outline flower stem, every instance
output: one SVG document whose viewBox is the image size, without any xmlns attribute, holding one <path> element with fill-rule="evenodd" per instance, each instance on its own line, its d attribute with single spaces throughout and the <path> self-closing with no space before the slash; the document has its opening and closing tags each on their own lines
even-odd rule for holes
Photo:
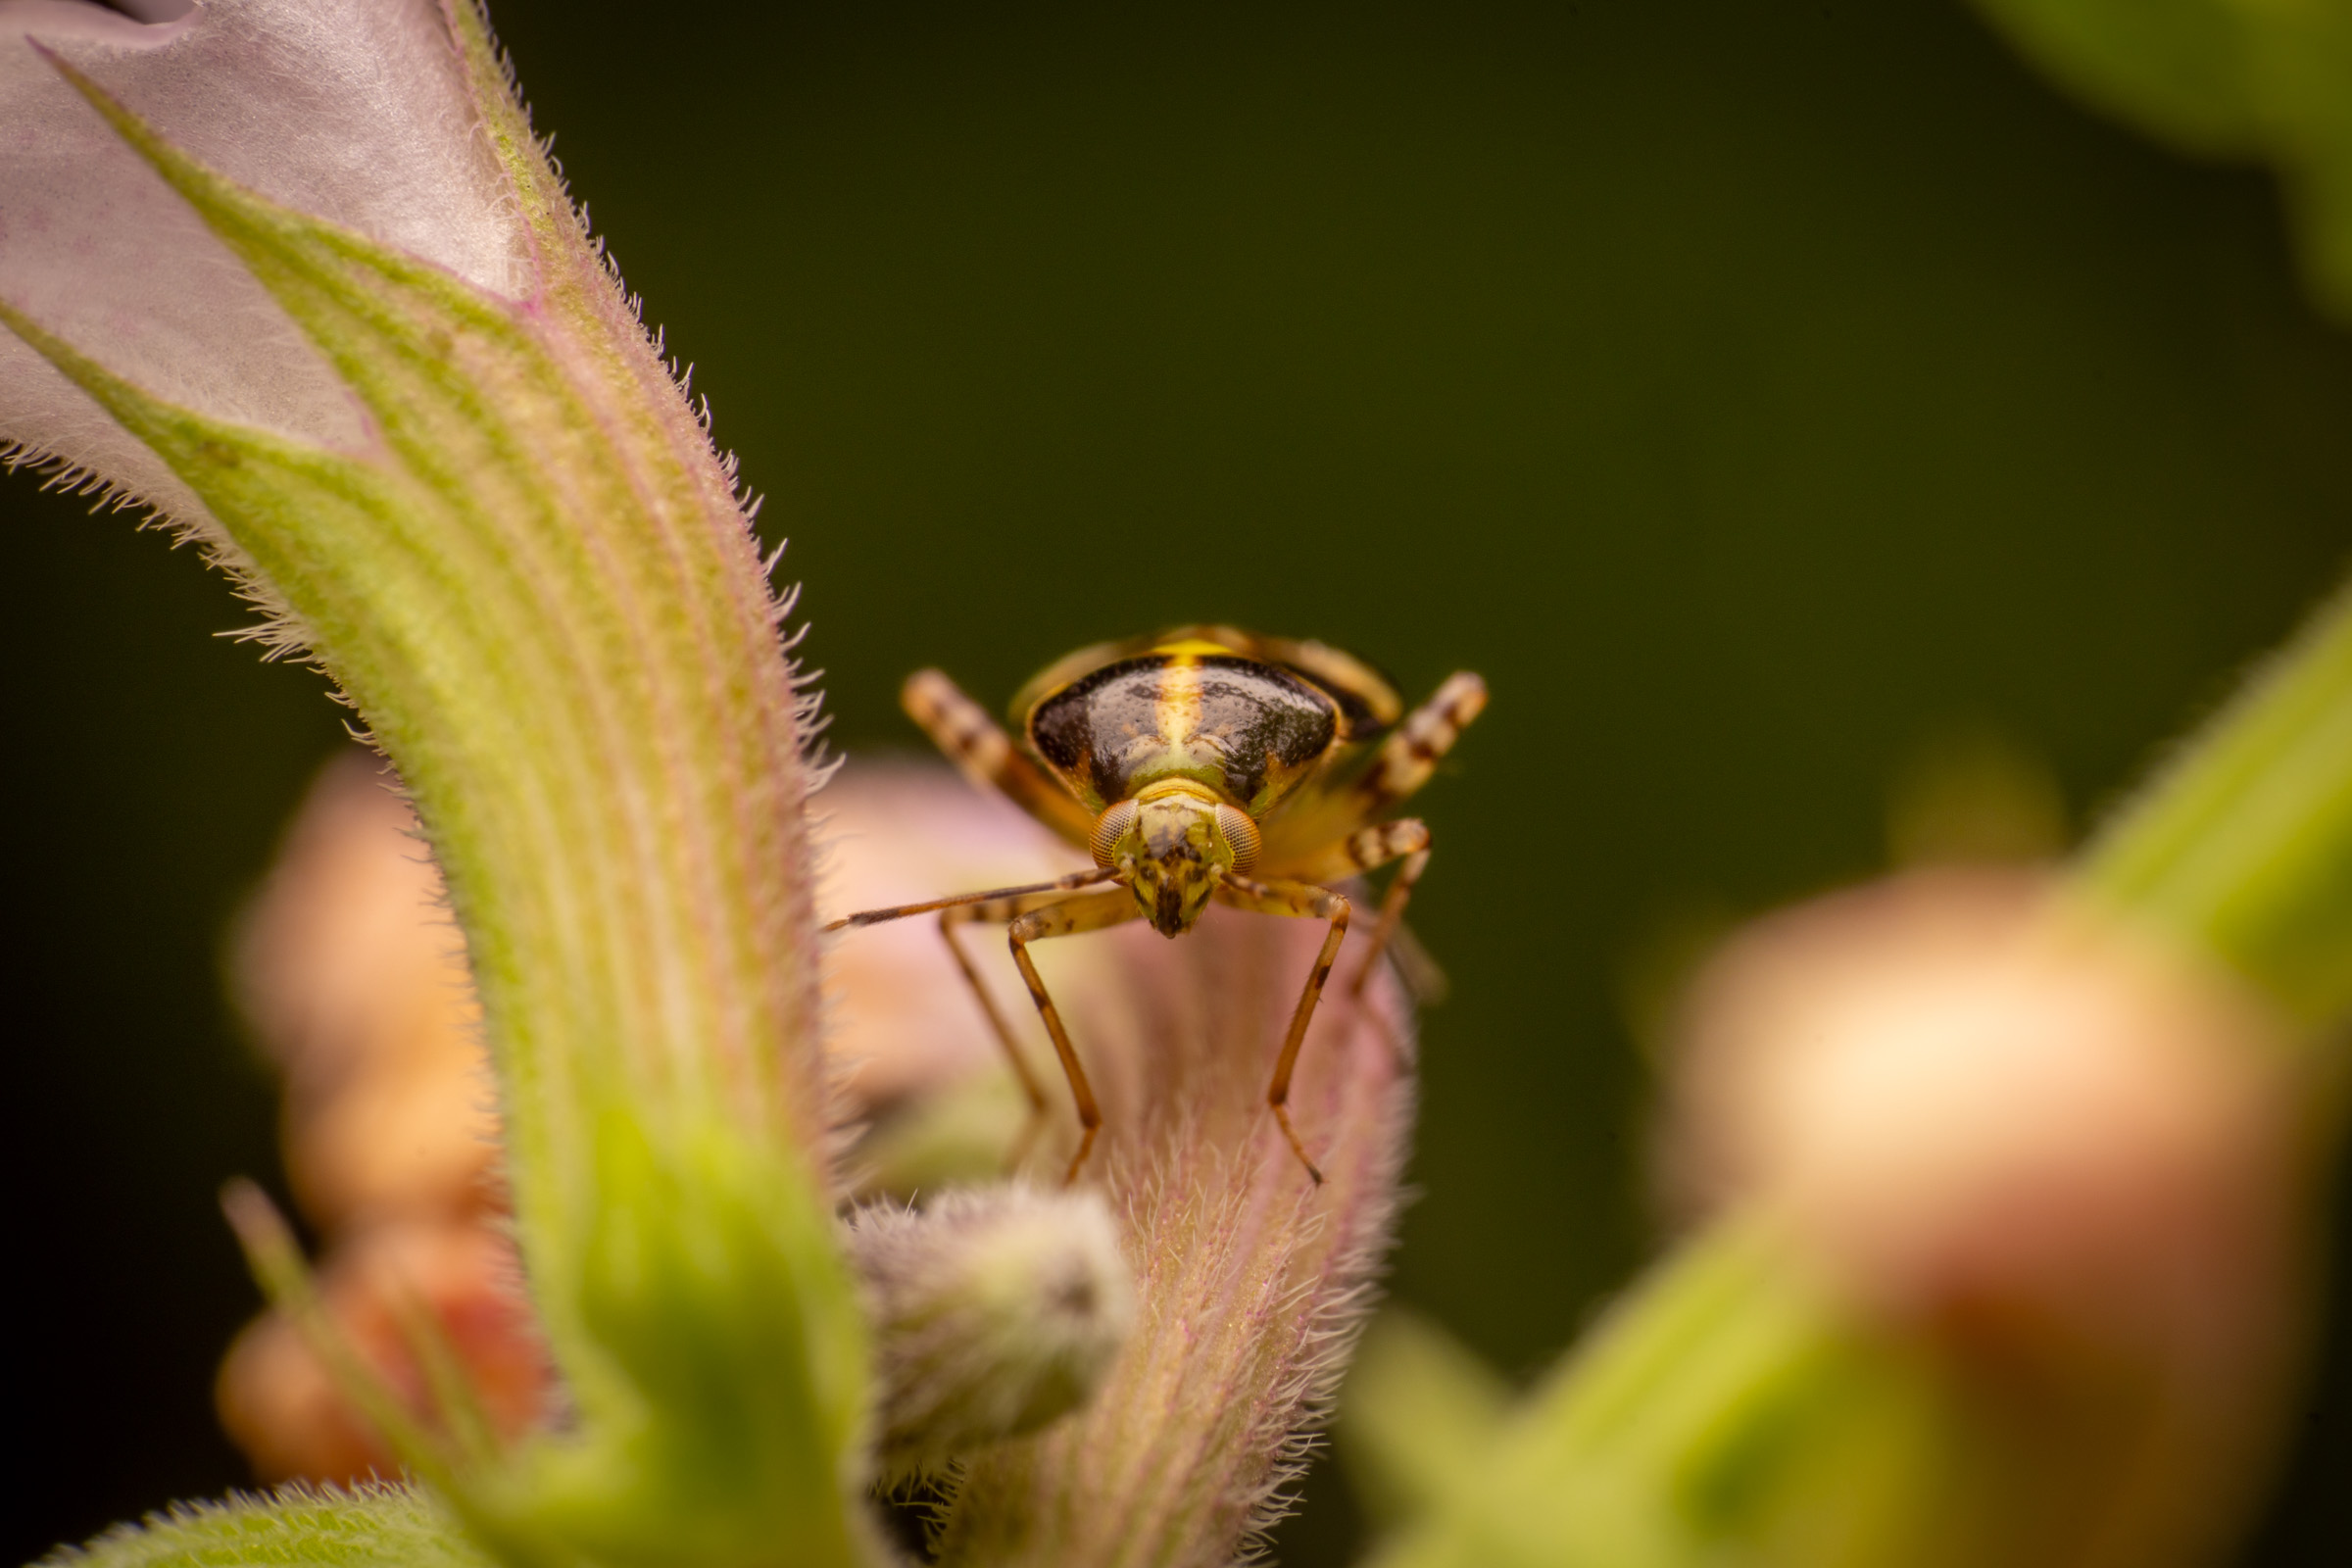
<svg viewBox="0 0 2352 1568">
<path fill-rule="evenodd" d="M 2295 642 L 2260 670 L 2148 790 L 2111 822 L 2078 863 L 2078 880 L 2093 895 L 2187 939 L 2251 982 L 2290 1018 L 2318 1035 L 2352 1011 L 2352 587 L 2336 593 Z"/>
</svg>

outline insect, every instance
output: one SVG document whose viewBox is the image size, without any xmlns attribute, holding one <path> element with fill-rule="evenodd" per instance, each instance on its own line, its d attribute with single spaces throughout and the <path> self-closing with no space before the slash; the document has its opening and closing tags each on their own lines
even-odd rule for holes
<svg viewBox="0 0 2352 1568">
<path fill-rule="evenodd" d="M 943 935 L 1030 1101 L 1034 1126 L 1047 1098 L 956 933 L 966 924 L 1005 921 L 1010 951 L 1067 1077 L 1083 1134 L 1064 1180 L 1073 1182 L 1094 1145 L 1102 1117 L 1079 1056 L 1028 952 L 1032 943 L 1143 919 L 1170 939 L 1189 931 L 1211 900 L 1243 910 L 1324 920 L 1329 929 L 1291 1017 L 1266 1099 L 1283 1135 L 1316 1185 L 1324 1179 L 1294 1128 L 1286 1105 L 1297 1056 L 1349 925 L 1351 900 L 1330 884 L 1398 861 L 1353 989 L 1358 992 L 1383 956 L 1431 856 L 1431 832 L 1421 820 L 1382 818 L 1421 785 L 1487 701 L 1482 678 L 1458 671 L 1408 716 L 1395 688 L 1359 661 L 1318 642 L 1264 637 L 1224 626 L 1198 625 L 1079 650 L 1041 672 L 1011 702 L 1020 745 L 939 670 L 919 670 L 906 682 L 902 700 L 910 716 L 970 778 L 1003 794 L 1094 858 L 1094 868 L 1052 880 L 853 913 L 827 925 L 828 932 L 937 911 Z"/>
</svg>

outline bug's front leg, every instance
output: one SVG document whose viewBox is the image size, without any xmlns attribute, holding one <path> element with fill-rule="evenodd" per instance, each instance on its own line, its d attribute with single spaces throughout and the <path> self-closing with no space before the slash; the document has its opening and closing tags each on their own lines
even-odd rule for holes
<svg viewBox="0 0 2352 1568">
<path fill-rule="evenodd" d="M 1094 868 L 1041 883 L 1003 888 L 858 912 L 835 919 L 821 928 L 827 933 L 877 924 L 924 913 L 938 912 L 940 933 L 1031 1106 L 1028 1122 L 1007 1157 L 1007 1167 L 1017 1168 L 1042 1126 L 1047 1105 L 1044 1087 L 956 932 L 964 924 L 1008 922 L 1030 911 L 1066 901 L 1073 892 L 1117 877 L 1116 868 Z"/>
<path fill-rule="evenodd" d="M 1064 1177 L 1065 1186 L 1073 1182 L 1092 1149 L 1101 1123 L 1101 1112 L 1066 1028 L 1028 953 L 1029 944 L 1043 939 L 1104 929 L 1142 916 L 1142 909 L 1124 887 L 1067 899 L 1024 913 L 1011 920 L 1006 932 L 1010 951 L 1052 1039 L 1070 1087 L 1082 1131 L 1080 1143 Z"/>
<path fill-rule="evenodd" d="M 1320 918 L 1330 922 L 1326 937 L 1295 1009 L 1267 1092 L 1267 1103 L 1291 1148 L 1316 1185 L 1322 1185 L 1323 1175 L 1307 1153 L 1289 1117 L 1287 1101 L 1297 1057 L 1348 928 L 1351 906 L 1346 896 L 1324 887 L 1297 881 L 1258 881 L 1228 872 L 1215 896 L 1230 906 L 1276 915 Z"/>
</svg>

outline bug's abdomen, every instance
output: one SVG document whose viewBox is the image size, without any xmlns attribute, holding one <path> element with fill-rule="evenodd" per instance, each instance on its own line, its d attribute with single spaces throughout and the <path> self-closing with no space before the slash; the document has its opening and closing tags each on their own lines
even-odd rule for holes
<svg viewBox="0 0 2352 1568">
<path fill-rule="evenodd" d="M 1231 655 L 1153 654 L 1109 664 L 1042 699 L 1028 717 L 1029 732 L 1040 757 L 1096 811 L 1160 779 L 1182 777 L 1205 784 L 1256 816 L 1311 772 L 1331 750 L 1338 735 L 1339 707 L 1326 692 L 1284 669 Z"/>
</svg>

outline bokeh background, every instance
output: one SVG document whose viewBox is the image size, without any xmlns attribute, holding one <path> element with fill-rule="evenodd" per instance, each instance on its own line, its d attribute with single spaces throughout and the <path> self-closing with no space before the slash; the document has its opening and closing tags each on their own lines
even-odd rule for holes
<svg viewBox="0 0 2352 1568">
<path fill-rule="evenodd" d="M 2342 572 L 2352 541 L 2352 344 L 2303 303 L 2274 189 L 2259 173 L 2190 165 L 2070 104 L 1948 0 L 1071 8 L 497 0 L 540 123 L 767 504 L 762 529 L 789 536 L 840 747 L 858 756 L 920 744 L 893 702 L 906 670 L 938 662 L 991 701 L 1077 643 L 1203 615 L 1332 640 L 1385 665 L 1416 696 L 1455 666 L 1484 671 L 1495 702 L 1425 801 L 1443 847 L 1415 913 L 1455 993 L 1426 1023 L 1425 1115 L 1394 1290 L 1521 1376 L 1544 1366 L 1657 1245 L 1642 1180 L 1646 1074 L 1628 1010 L 1647 955 L 1676 931 L 1870 873 L 1884 862 L 1889 782 L 1950 733 L 1996 734 L 2057 780 L 2079 832 Z M 254 1298 L 213 1203 L 224 1176 L 274 1172 L 272 1091 L 221 1000 L 221 933 L 342 722 L 316 676 L 214 636 L 247 617 L 190 553 L 20 478 L 1 487 L 10 903 L 4 1054 L 8 1550 L 17 1561 L 172 1497 L 216 1494 L 245 1479 L 209 1412 L 211 1367 Z M 2352 1361 L 2340 1333 L 2319 1371 L 2291 1467 L 2248 1563 L 2352 1561 Z M 1347 1561 L 1360 1527 L 1341 1475 L 1322 1466 L 1277 1544 L 1293 1564 Z"/>
</svg>

